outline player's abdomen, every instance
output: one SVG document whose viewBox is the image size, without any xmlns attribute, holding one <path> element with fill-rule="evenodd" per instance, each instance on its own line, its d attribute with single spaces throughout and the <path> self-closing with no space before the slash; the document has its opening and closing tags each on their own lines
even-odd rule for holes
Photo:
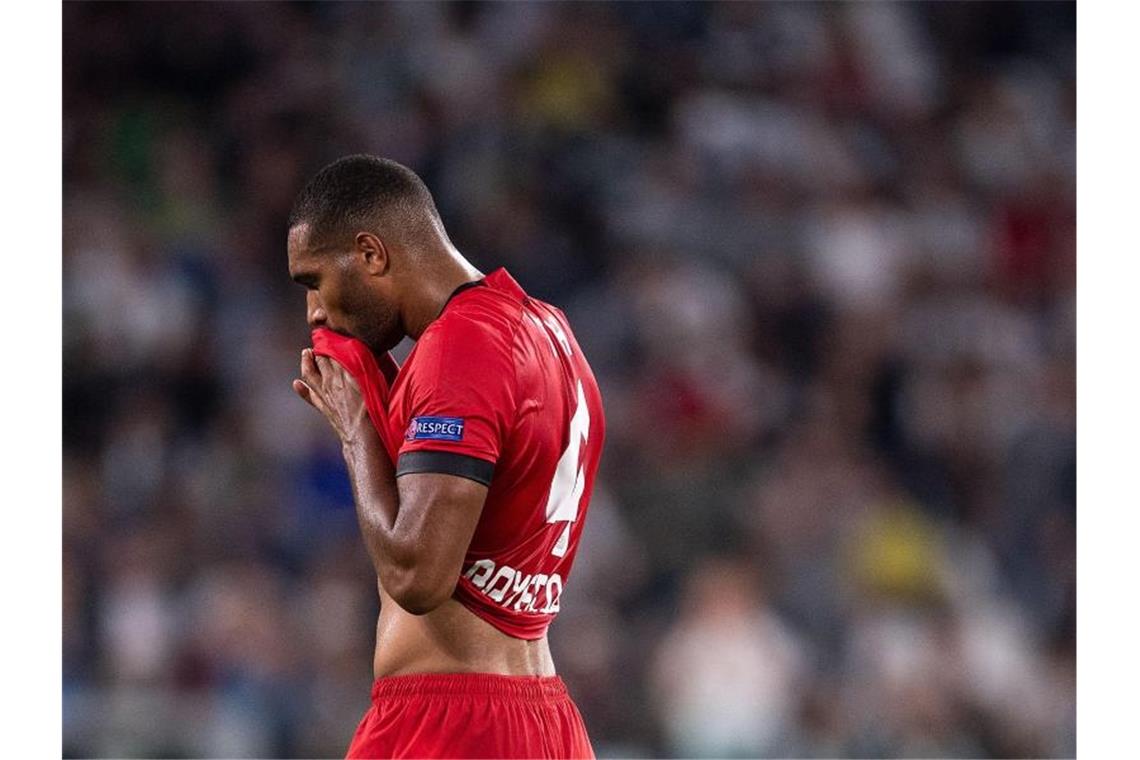
<svg viewBox="0 0 1140 760">
<path fill-rule="evenodd" d="M 413 615 L 402 609 L 381 590 L 381 608 L 377 626 L 376 646 L 374 656 L 374 677 L 418 673 L 440 673 L 471 672 L 519 675 L 552 676 L 555 670 L 546 637 L 529 641 L 508 636 L 479 618 L 452 598 L 426 615 Z"/>
</svg>

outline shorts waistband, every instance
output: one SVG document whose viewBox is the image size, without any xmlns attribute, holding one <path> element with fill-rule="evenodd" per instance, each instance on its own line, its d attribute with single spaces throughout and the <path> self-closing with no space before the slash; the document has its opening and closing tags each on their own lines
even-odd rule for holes
<svg viewBox="0 0 1140 760">
<path fill-rule="evenodd" d="M 456 696 L 492 696 L 531 700 L 559 699 L 569 696 L 565 684 L 559 676 L 514 676 L 484 673 L 430 673 L 390 676 L 382 677 L 374 681 L 371 692 L 372 701 L 384 698 L 429 695 Z"/>
</svg>

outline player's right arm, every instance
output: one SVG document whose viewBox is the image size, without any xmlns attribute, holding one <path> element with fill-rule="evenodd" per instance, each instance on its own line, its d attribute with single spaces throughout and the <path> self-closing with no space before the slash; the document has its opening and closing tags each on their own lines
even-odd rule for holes
<svg viewBox="0 0 1140 760">
<path fill-rule="evenodd" d="M 412 614 L 427 614 L 451 596 L 486 496 L 488 486 L 475 480 L 446 473 L 422 472 L 405 474 L 398 480 L 384 444 L 368 417 L 361 394 L 348 372 L 338 362 L 307 350 L 302 354 L 301 379 L 293 383 L 298 394 L 324 415 L 340 439 L 353 490 L 361 532 L 382 587 L 396 603 Z"/>
<path fill-rule="evenodd" d="M 486 497 L 488 487 L 470 479 L 442 473 L 416 473 L 403 475 L 397 480 L 386 450 L 374 431 L 368 430 L 361 438 L 345 442 L 343 449 L 353 488 L 361 530 L 384 590 L 406 611 L 418 615 L 432 611 L 451 597 Z"/>
</svg>

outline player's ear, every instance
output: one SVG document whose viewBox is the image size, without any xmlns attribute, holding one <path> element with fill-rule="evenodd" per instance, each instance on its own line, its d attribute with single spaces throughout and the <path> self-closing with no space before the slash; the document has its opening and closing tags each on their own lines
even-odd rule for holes
<svg viewBox="0 0 1140 760">
<path fill-rule="evenodd" d="M 362 231 L 357 233 L 354 241 L 357 252 L 361 257 L 367 271 L 371 274 L 381 276 L 387 273 L 390 268 L 391 263 L 388 249 L 382 240 L 372 233 Z"/>
</svg>

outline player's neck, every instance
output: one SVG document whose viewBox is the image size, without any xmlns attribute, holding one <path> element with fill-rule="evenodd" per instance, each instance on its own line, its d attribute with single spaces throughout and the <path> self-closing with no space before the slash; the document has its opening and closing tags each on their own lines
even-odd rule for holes
<svg viewBox="0 0 1140 760">
<path fill-rule="evenodd" d="M 429 324 L 439 316 L 451 295 L 459 286 L 483 277 L 482 273 L 468 262 L 454 247 L 449 245 L 446 254 L 437 257 L 435 264 L 418 279 L 417 290 L 410 301 L 408 311 L 405 317 L 406 332 L 414 340 L 418 340 Z"/>
</svg>

